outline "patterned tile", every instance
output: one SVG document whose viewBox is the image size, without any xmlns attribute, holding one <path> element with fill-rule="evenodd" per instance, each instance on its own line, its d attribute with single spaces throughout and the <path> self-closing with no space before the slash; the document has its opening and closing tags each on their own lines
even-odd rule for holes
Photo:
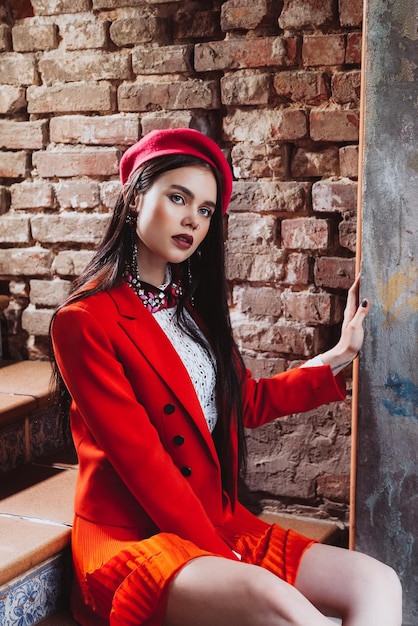
<svg viewBox="0 0 418 626">
<path fill-rule="evenodd" d="M 31 458 L 32 460 L 40 456 L 46 455 L 50 454 L 59 449 L 66 447 L 70 442 L 69 433 L 65 432 L 63 433 L 57 421 L 57 417 L 47 409 L 29 417 L 29 426 L 30 440 Z"/>
<path fill-rule="evenodd" d="M 1 430 L 0 433 L 0 472 L 6 472 L 17 467 L 26 461 L 25 434 L 25 420 L 23 419 Z"/>
<path fill-rule="evenodd" d="M 52 613 L 62 605 L 62 599 L 67 593 L 69 587 L 70 575 L 69 557 L 68 553 L 61 553 L 49 559 L 42 564 L 34 568 L 21 577 L 15 579 L 0 589 L 0 625 L 5 626 L 33 626 Z"/>
</svg>

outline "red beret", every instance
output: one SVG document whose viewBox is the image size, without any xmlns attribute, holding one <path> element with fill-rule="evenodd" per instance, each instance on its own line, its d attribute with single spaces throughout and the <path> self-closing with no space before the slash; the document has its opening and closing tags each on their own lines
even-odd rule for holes
<svg viewBox="0 0 418 626">
<path fill-rule="evenodd" d="M 223 214 L 227 210 L 232 191 L 232 174 L 228 163 L 222 151 L 216 143 L 205 135 L 195 130 L 187 128 L 175 128 L 177 129 L 154 130 L 147 134 L 124 153 L 120 162 L 120 177 L 123 185 L 140 166 L 152 158 L 172 154 L 185 154 L 198 157 L 212 165 L 220 174 L 223 181 L 222 206 Z"/>
</svg>

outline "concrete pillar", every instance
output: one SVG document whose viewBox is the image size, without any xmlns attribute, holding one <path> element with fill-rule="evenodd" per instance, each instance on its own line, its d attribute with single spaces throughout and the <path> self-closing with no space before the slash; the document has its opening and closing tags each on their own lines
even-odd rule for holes
<svg viewBox="0 0 418 626">
<path fill-rule="evenodd" d="M 418 35 L 417 31 L 418 5 L 415 0 L 368 0 L 366 11 L 366 46 L 362 213 L 362 296 L 371 299 L 372 309 L 367 322 L 367 332 L 360 362 L 359 387 L 355 524 L 355 544 L 357 549 L 370 554 L 393 566 L 401 577 L 404 591 L 404 626 L 416 626 L 418 622 L 418 269 L 417 260 L 418 238 Z"/>
</svg>

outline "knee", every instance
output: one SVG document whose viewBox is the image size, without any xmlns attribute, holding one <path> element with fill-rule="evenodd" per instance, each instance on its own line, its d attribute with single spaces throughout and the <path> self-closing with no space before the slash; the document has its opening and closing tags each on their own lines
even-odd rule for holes
<svg viewBox="0 0 418 626">
<path fill-rule="evenodd" d="M 392 598 L 398 601 L 398 605 L 402 603 L 402 588 L 400 579 L 398 575 L 395 570 L 391 567 L 387 565 L 381 564 L 381 582 L 383 590 L 390 594 Z"/>
<path fill-rule="evenodd" d="M 371 589 L 376 597 L 381 599 L 383 604 L 400 613 L 402 609 L 402 589 L 399 577 L 395 570 L 391 567 L 383 563 L 372 558 L 368 558 L 368 565 L 365 572 L 368 582 L 363 581 L 365 588 Z"/>
</svg>

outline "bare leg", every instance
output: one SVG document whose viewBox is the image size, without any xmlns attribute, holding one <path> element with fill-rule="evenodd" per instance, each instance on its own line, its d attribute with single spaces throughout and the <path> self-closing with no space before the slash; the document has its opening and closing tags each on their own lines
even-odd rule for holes
<svg viewBox="0 0 418 626">
<path fill-rule="evenodd" d="M 216 557 L 208 556 L 197 558 L 187 564 L 177 575 L 170 586 L 166 616 L 163 626 L 240 626 L 308 626 L 330 626 L 330 622 L 296 589 L 263 568 Z"/>
<path fill-rule="evenodd" d="M 296 581 L 296 588 L 317 607 L 326 614 L 342 618 L 344 626 L 397 626 L 402 626 L 402 595 L 400 583 L 396 574 L 391 568 L 364 554 L 319 544 L 311 547 L 303 554 Z"/>
</svg>

